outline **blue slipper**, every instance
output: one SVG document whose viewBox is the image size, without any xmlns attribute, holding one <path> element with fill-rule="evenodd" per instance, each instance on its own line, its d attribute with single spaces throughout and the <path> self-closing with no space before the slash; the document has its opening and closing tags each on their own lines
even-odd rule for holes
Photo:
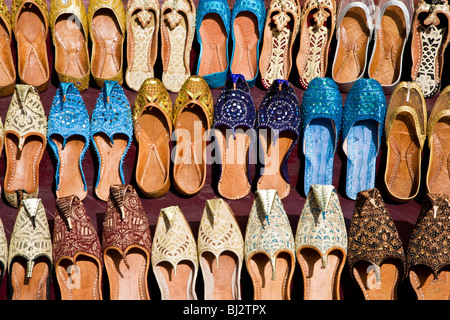
<svg viewBox="0 0 450 320">
<path fill-rule="evenodd" d="M 123 172 L 123 161 L 132 141 L 133 131 L 133 125 L 130 106 L 129 102 L 122 88 L 117 81 L 105 81 L 92 114 L 90 134 L 94 149 L 98 158 L 99 166 L 99 170 L 95 185 L 95 193 L 99 199 L 106 201 L 109 195 L 110 186 L 118 184 L 126 184 Z"/>
<path fill-rule="evenodd" d="M 55 176 L 56 184 L 56 194 L 57 198 L 73 195 L 77 195 L 81 201 L 87 196 L 87 186 L 82 166 L 82 162 L 89 145 L 90 135 L 89 115 L 84 102 L 78 90 L 73 83 L 67 83 L 61 82 L 53 100 L 48 119 L 47 137 L 48 143 L 56 158 L 57 163 Z"/>
<path fill-rule="evenodd" d="M 383 130 L 387 106 L 383 89 L 379 83 L 373 79 L 360 79 L 355 82 L 347 96 L 343 110 L 342 129 L 342 133 L 343 149 L 347 156 L 346 193 L 349 198 L 355 200 L 358 192 L 374 188 L 375 182 L 376 161 L 379 151 Z"/>
<path fill-rule="evenodd" d="M 263 36 L 266 12 L 264 1 L 260 0 L 236 0 L 231 13 L 231 39 L 233 44 L 232 53 L 230 61 L 230 70 L 232 74 L 241 74 L 245 77 L 250 88 L 254 86 L 258 72 L 260 49 L 260 43 Z"/>
<path fill-rule="evenodd" d="M 305 156 L 304 191 L 307 195 L 312 184 L 328 185 L 332 184 L 334 158 L 341 125 L 342 111 L 342 97 L 336 84 L 331 78 L 315 78 L 309 84 L 303 96 L 301 109 L 302 119 L 303 141 L 303 152 Z"/>
<path fill-rule="evenodd" d="M 231 14 L 227 0 L 200 0 L 197 8 L 196 21 L 196 36 L 200 49 L 196 74 L 204 78 L 210 88 L 218 88 L 223 86 L 226 81 L 229 67 L 228 46 L 230 31 L 230 22 Z"/>
</svg>

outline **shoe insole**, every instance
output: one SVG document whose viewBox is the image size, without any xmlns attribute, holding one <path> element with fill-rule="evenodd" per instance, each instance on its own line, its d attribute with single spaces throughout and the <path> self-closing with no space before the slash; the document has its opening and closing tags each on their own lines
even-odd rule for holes
<svg viewBox="0 0 450 320">
<path fill-rule="evenodd" d="M 93 37 L 95 40 L 93 43 L 91 67 L 93 75 L 100 78 L 112 78 L 119 72 L 122 66 L 122 52 L 123 36 L 120 30 L 120 27 L 112 10 L 107 8 L 103 8 L 96 11 L 92 19 L 91 26 Z"/>
<path fill-rule="evenodd" d="M 362 120 L 356 122 L 349 131 L 347 138 L 347 167 L 346 190 L 347 195 L 352 199 L 356 199 L 356 196 L 359 191 L 370 189 L 374 187 L 375 179 L 376 164 L 378 137 L 378 123 L 374 120 Z"/>
<path fill-rule="evenodd" d="M 377 271 L 377 267 L 370 263 L 365 261 L 358 262 L 353 268 L 353 274 L 363 293 L 366 300 L 395 300 L 397 297 L 397 289 L 401 279 L 401 265 L 396 261 L 390 259 L 383 262 Z"/>
<path fill-rule="evenodd" d="M 339 270 L 343 262 L 342 253 L 336 250 L 332 251 L 327 254 L 327 262 L 326 267 L 323 267 L 321 255 L 316 250 L 309 248 L 305 248 L 300 251 L 297 256 L 302 271 L 304 284 L 304 300 L 338 300 L 339 289 L 338 287 L 340 274 Z"/>
<path fill-rule="evenodd" d="M 123 183 L 120 174 L 121 161 L 128 143 L 128 137 L 124 134 L 118 133 L 113 135 L 113 144 L 111 141 L 109 136 L 104 133 L 100 132 L 94 134 L 93 138 L 100 155 L 99 179 L 95 191 L 96 195 L 102 200 L 106 201 L 109 195 L 110 185 L 121 184 Z"/>
<path fill-rule="evenodd" d="M 318 118 L 311 120 L 304 132 L 304 143 L 305 165 L 305 178 L 304 191 L 306 195 L 309 191 L 309 187 L 313 184 L 331 185 L 332 181 L 334 156 L 335 131 L 334 122 L 329 119 Z"/>
<path fill-rule="evenodd" d="M 432 133 L 433 144 L 431 148 L 430 162 L 427 176 L 428 182 L 429 192 L 434 193 L 440 193 L 450 195 L 450 117 L 444 117 L 437 122 Z"/>
<path fill-rule="evenodd" d="M 178 115 L 175 127 L 177 131 L 177 138 L 174 169 L 175 183 L 184 193 L 191 194 L 199 190 L 205 181 L 206 167 L 206 159 L 205 154 L 206 142 L 203 136 L 207 125 L 207 118 L 202 108 L 195 104 L 191 104 L 183 109 Z"/>
<path fill-rule="evenodd" d="M 160 262 L 156 267 L 156 275 L 160 279 L 159 283 L 161 291 L 161 300 L 195 300 L 193 294 L 193 276 L 194 270 L 191 262 L 187 261 L 180 261 L 176 267 L 176 275 L 173 266 L 168 262 Z"/>
<path fill-rule="evenodd" d="M 55 58 L 55 69 L 57 72 L 77 78 L 83 78 L 89 70 L 89 64 L 86 40 L 79 20 L 74 14 L 63 14 L 58 17 L 54 27 L 54 31 L 56 40 L 55 47 Z"/>
<path fill-rule="evenodd" d="M 419 300 L 450 300 L 450 267 L 444 267 L 441 271 L 438 278 L 434 280 L 434 276 L 430 268 L 423 266 L 414 266 L 410 271 L 409 276 L 411 284 L 413 288 L 416 293 Z"/>
<path fill-rule="evenodd" d="M 143 250 L 138 248 L 131 248 L 126 253 L 126 264 L 122 256 L 117 250 L 113 249 L 108 250 L 104 257 L 105 257 L 105 267 L 108 275 L 110 294 L 111 300 L 149 300 L 150 298 L 148 291 L 147 273 L 148 269 L 147 256 Z"/>
<path fill-rule="evenodd" d="M 5 190 L 11 193 L 20 190 L 22 190 L 28 193 L 34 192 L 37 189 L 39 180 L 39 166 L 44 150 L 43 142 L 41 138 L 37 136 L 30 136 L 26 137 L 22 150 L 18 150 L 19 143 L 19 139 L 15 134 L 7 133 L 5 141 L 5 152 L 7 160 L 6 163 L 7 168 L 5 174 Z"/>
<path fill-rule="evenodd" d="M 421 154 L 420 145 L 416 133 L 414 129 L 415 125 L 412 115 L 408 113 L 399 113 L 395 119 L 392 127 L 388 143 L 389 153 L 386 168 L 386 182 L 390 193 L 397 198 L 405 199 L 415 195 L 419 186 L 420 172 L 420 162 Z"/>
<path fill-rule="evenodd" d="M 61 300 L 101 300 L 102 298 L 99 275 L 100 271 L 97 262 L 92 258 L 86 255 L 81 254 L 76 257 L 75 263 L 68 259 L 62 259 L 56 267 L 56 274 L 61 294 Z"/>
<path fill-rule="evenodd" d="M 139 134 L 137 134 L 138 145 L 139 143 L 136 171 L 136 180 L 141 190 L 146 194 L 151 194 L 161 189 L 167 182 L 169 178 L 170 158 L 170 150 L 169 146 L 171 138 L 169 132 L 169 128 L 166 118 L 160 110 L 156 108 L 148 108 L 143 111 L 136 124 L 139 129 Z"/>
<path fill-rule="evenodd" d="M 235 254 L 229 251 L 221 253 L 217 262 L 215 255 L 209 252 L 204 252 L 200 258 L 200 262 L 203 266 L 202 270 L 205 283 L 205 300 L 236 300 L 237 280 L 240 276 L 237 274 L 238 266 L 238 260 Z"/>
<path fill-rule="evenodd" d="M 26 279 L 27 261 L 24 257 L 18 257 L 14 259 L 10 273 L 12 290 L 13 290 L 12 300 L 47 300 L 47 285 L 50 274 L 49 263 L 48 259 L 43 257 L 39 257 L 34 260 L 34 265 L 32 271 L 32 275 L 30 279 Z"/>
<path fill-rule="evenodd" d="M 295 134 L 290 131 L 282 131 L 276 139 L 269 134 L 265 135 L 261 134 L 259 135 L 260 143 L 264 156 L 264 169 L 261 177 L 259 178 L 257 186 L 258 190 L 271 189 L 276 189 L 279 197 L 282 199 L 288 195 L 290 191 L 290 185 L 282 175 L 282 165 L 292 144 L 295 140 Z"/>
<path fill-rule="evenodd" d="M 11 49 L 9 43 L 10 40 L 6 25 L 2 19 L 0 19 L 0 41 L 1 45 L 0 52 L 0 57 L 3 62 L 0 66 L 0 87 L 4 87 L 10 85 L 15 79 L 15 69 Z"/>
<path fill-rule="evenodd" d="M 49 79 L 49 70 L 45 34 L 46 34 L 44 17 L 37 6 L 31 3 L 27 3 L 22 8 L 17 19 L 16 26 L 18 57 L 18 66 L 19 74 L 23 81 L 36 87 L 40 86 Z"/>
<path fill-rule="evenodd" d="M 240 199 L 246 196 L 250 192 L 251 186 L 248 180 L 248 175 L 247 162 L 250 143 L 250 138 L 245 132 L 239 132 L 243 129 L 237 129 L 234 136 L 230 134 L 227 138 L 226 130 L 225 128 L 215 129 L 215 135 L 218 142 L 221 158 L 221 175 L 218 184 L 219 193 L 225 198 L 230 199 Z"/>
<path fill-rule="evenodd" d="M 347 11 L 340 25 L 340 36 L 336 52 L 336 56 L 333 68 L 333 80 L 344 83 L 356 80 L 364 70 L 366 57 L 366 49 L 370 35 L 370 31 L 367 25 L 367 19 L 363 9 L 355 7 Z"/>
<path fill-rule="evenodd" d="M 227 47 L 226 45 L 227 33 L 221 17 L 216 13 L 207 13 L 204 17 L 199 30 L 202 46 L 202 55 L 199 62 L 198 75 L 201 76 L 225 71 L 228 67 L 227 56 Z"/>
<path fill-rule="evenodd" d="M 231 73 L 238 74 L 242 74 L 246 79 L 250 80 L 256 77 L 257 73 L 257 59 L 258 47 L 257 45 L 259 37 L 258 22 L 254 13 L 247 11 L 242 11 L 236 15 L 233 26 L 234 38 L 235 36 L 234 52 L 231 64 Z"/>
<path fill-rule="evenodd" d="M 391 4 L 385 11 L 381 21 L 380 27 L 377 32 L 375 50 L 369 70 L 371 77 L 376 80 L 382 85 L 391 85 L 400 77 L 401 59 L 403 52 L 403 47 L 406 40 L 406 24 L 403 12 L 401 8 Z"/>
<path fill-rule="evenodd" d="M 71 136 L 67 139 L 66 144 L 63 149 L 63 144 L 64 138 L 59 135 L 53 135 L 51 138 L 57 148 L 58 152 L 57 157 L 59 157 L 60 162 L 59 175 L 59 186 L 57 186 L 57 194 L 58 198 L 73 195 L 77 195 L 80 200 L 82 200 L 86 197 L 87 193 L 84 182 L 82 178 L 82 168 L 80 168 L 80 159 L 83 149 L 85 146 L 84 138 L 80 136 Z"/>
</svg>

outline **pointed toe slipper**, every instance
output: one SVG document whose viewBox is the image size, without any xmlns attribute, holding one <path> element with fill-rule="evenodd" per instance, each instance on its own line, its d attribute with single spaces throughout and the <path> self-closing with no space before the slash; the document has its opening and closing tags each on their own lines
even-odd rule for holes
<svg viewBox="0 0 450 320">
<path fill-rule="evenodd" d="M 0 51 L 0 61 L 2 61 L 0 68 L 0 97 L 8 96 L 12 94 L 14 90 L 16 82 L 16 70 L 13 57 L 11 48 L 12 36 L 11 16 L 6 3 L 2 0 L 0 3 L 0 48 L 2 48 Z"/>
</svg>

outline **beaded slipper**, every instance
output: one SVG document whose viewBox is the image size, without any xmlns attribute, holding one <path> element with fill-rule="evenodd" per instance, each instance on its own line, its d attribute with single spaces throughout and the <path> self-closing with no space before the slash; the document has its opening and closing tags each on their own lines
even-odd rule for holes
<svg viewBox="0 0 450 320">
<path fill-rule="evenodd" d="M 154 65 L 157 57 L 158 47 L 158 42 L 160 18 L 160 6 L 158 1 L 154 0 L 135 0 L 128 1 L 126 17 L 127 35 L 127 68 L 125 76 L 127 85 L 134 91 L 138 91 L 145 80 L 154 77 Z"/>
<path fill-rule="evenodd" d="M 299 75 L 300 85 L 306 90 L 310 81 L 317 77 L 325 77 L 328 65 L 328 55 L 331 41 L 334 33 L 336 22 L 336 4 L 335 0 L 307 0 L 303 7 L 301 18 L 300 40 L 301 39 L 299 51 L 297 56 L 296 63 Z"/>
<path fill-rule="evenodd" d="M 150 264 L 151 240 L 151 236 L 149 226 L 142 203 L 132 185 L 113 185 L 110 189 L 110 195 L 107 202 L 105 217 L 103 223 L 102 241 L 105 267 L 108 277 L 111 300 L 150 300 L 147 278 Z"/>
<path fill-rule="evenodd" d="M 89 145 L 90 137 L 90 129 L 89 116 L 83 100 L 78 90 L 73 83 L 60 83 L 59 87 L 54 98 L 49 114 L 48 120 L 47 137 L 48 143 L 54 154 L 57 162 L 55 177 L 56 185 L 56 194 L 57 198 L 73 195 L 77 195 L 80 200 L 84 199 L 87 194 L 87 187 L 82 166 L 82 162 Z"/>
<path fill-rule="evenodd" d="M 103 266 L 102 249 L 100 241 L 95 228 L 86 212 L 84 205 L 76 195 L 56 199 L 56 210 L 54 222 L 53 241 L 53 259 L 55 266 L 55 273 L 61 296 L 61 300 L 102 300 L 102 270 Z"/>
<path fill-rule="evenodd" d="M 9 284 L 11 300 L 48 300 L 50 297 L 50 286 L 52 266 L 52 245 L 50 231 L 45 210 L 42 203 L 41 199 L 37 198 L 23 200 L 19 209 L 11 236 L 8 256 Z"/>
<path fill-rule="evenodd" d="M 364 76 L 366 68 L 367 57 L 369 44 L 371 40 L 374 28 L 374 20 L 375 6 L 373 0 L 343 0 L 339 2 L 337 26 L 336 31 L 337 45 L 334 59 L 332 67 L 332 77 L 342 92 L 348 92 L 351 88 L 356 80 Z"/>
<path fill-rule="evenodd" d="M 412 286 L 417 296 L 418 300 L 448 300 L 450 295 L 450 259 L 448 242 L 450 226 L 450 203 L 448 195 L 431 193 L 427 193 L 423 202 L 421 210 L 410 237 L 407 252 L 407 271 Z"/>
<path fill-rule="evenodd" d="M 387 112 L 385 123 L 385 134 L 387 146 L 387 152 L 386 169 L 384 177 L 385 182 L 389 196 L 393 199 L 400 202 L 406 202 L 414 198 L 418 193 L 420 187 L 422 151 L 426 138 L 427 116 L 427 112 L 425 100 L 419 85 L 415 82 L 401 82 L 391 96 Z"/>
<path fill-rule="evenodd" d="M 332 185 L 334 156 L 341 127 L 342 111 L 342 97 L 336 84 L 331 78 L 315 78 L 309 84 L 307 89 L 303 95 L 301 108 L 303 139 L 303 146 L 302 150 L 305 157 L 304 192 L 307 195 L 312 184 L 327 185 Z"/>
<path fill-rule="evenodd" d="M 263 168 L 257 183 L 257 190 L 270 189 L 276 189 L 278 196 L 282 199 L 288 196 L 290 189 L 289 177 L 287 165 L 290 154 L 297 143 L 300 135 L 300 107 L 298 99 L 293 88 L 288 81 L 276 79 L 266 93 L 259 108 L 256 126 L 258 131 L 258 138 L 263 158 L 262 162 Z"/>
<path fill-rule="evenodd" d="M 161 8 L 161 51 L 163 68 L 162 81 L 167 90 L 178 93 L 181 87 L 191 74 L 190 69 L 190 55 L 195 32 L 195 23 L 196 11 L 194 2 L 191 0 L 166 0 Z"/>
<path fill-rule="evenodd" d="M 47 144 L 47 120 L 43 106 L 40 100 L 39 95 L 32 86 L 26 85 L 18 84 L 15 91 L 10 104 L 5 121 L 4 135 L 6 162 L 6 169 L 4 183 L 4 191 L 5 197 L 9 204 L 18 209 L 21 201 L 24 199 L 37 197 L 39 192 L 39 166 Z"/>
<path fill-rule="evenodd" d="M 244 242 L 240 228 L 231 209 L 223 199 L 212 199 L 206 201 L 198 233 L 198 251 L 199 263 L 203 274 L 205 300 L 241 300 L 241 289 L 240 280 L 244 251 Z"/>
<path fill-rule="evenodd" d="M 11 7 L 11 22 L 17 43 L 18 73 L 20 80 L 24 83 L 35 87 L 38 92 L 44 91 L 48 88 L 48 84 L 50 79 L 50 74 L 46 43 L 48 28 L 48 11 L 47 2 L 43 0 L 13 0 Z"/>
<path fill-rule="evenodd" d="M 450 41 L 450 6 L 447 0 L 434 1 L 432 0 L 420 0 L 416 8 L 412 28 L 412 34 L 411 49 L 412 61 L 411 76 L 412 80 L 418 83 L 423 93 L 425 98 L 432 98 L 440 89 L 441 83 L 441 79 L 444 69 L 444 53 L 447 46 Z"/>
<path fill-rule="evenodd" d="M 295 255 L 294 251 L 295 247 L 294 238 L 288 217 L 285 211 L 282 203 L 275 190 L 258 190 L 255 195 L 255 199 L 250 212 L 245 234 L 244 254 L 247 270 L 252 280 L 254 292 L 254 300 L 290 300 L 291 283 L 295 266 Z"/>
<path fill-rule="evenodd" d="M 340 300 L 340 279 L 343 268 L 345 264 L 347 252 L 347 233 L 343 214 L 336 191 L 332 185 L 312 185 L 299 219 L 296 232 L 295 241 L 296 256 L 302 271 L 304 286 L 304 300 Z"/>
<path fill-rule="evenodd" d="M 387 105 L 385 95 L 381 86 L 376 80 L 363 78 L 356 81 L 346 98 L 343 110 L 342 129 L 343 150 L 347 157 L 346 180 L 346 193 L 349 198 L 355 200 L 358 192 L 363 190 L 372 189 L 375 183 L 376 162 L 380 147 L 382 137 Z"/>
<path fill-rule="evenodd" d="M 213 99 L 208 85 L 204 79 L 198 76 L 191 76 L 183 85 L 175 102 L 173 122 L 176 142 L 174 149 L 174 158 L 173 175 L 174 185 L 177 191 L 184 195 L 189 196 L 199 192 L 204 185 L 206 178 L 207 161 L 206 154 L 206 144 L 208 132 L 212 126 L 214 113 Z"/>
<path fill-rule="evenodd" d="M 233 45 L 230 63 L 230 70 L 232 74 L 241 74 L 245 77 L 250 88 L 254 86 L 258 72 L 259 57 L 260 53 L 259 49 L 261 40 L 263 35 L 266 11 L 264 1 L 260 0 L 237 0 L 234 4 L 231 14 L 231 37 Z"/>
<path fill-rule="evenodd" d="M 153 198 L 163 196 L 170 189 L 170 162 L 171 158 L 170 145 L 172 130 L 172 103 L 169 94 L 159 79 L 152 78 L 144 81 L 137 95 L 133 111 L 134 129 L 136 140 L 139 146 L 138 150 L 135 177 L 137 184 L 139 188 L 145 196 Z"/>
<path fill-rule="evenodd" d="M 55 49 L 55 68 L 60 82 L 73 82 L 80 92 L 84 91 L 89 87 L 90 65 L 88 49 L 88 22 L 85 7 L 82 0 L 59 0 L 57 1 L 51 1 L 50 18 L 50 26 L 52 33 L 52 38 Z"/>
<path fill-rule="evenodd" d="M 221 172 L 218 184 L 218 191 L 221 196 L 227 199 L 241 199 L 250 193 L 251 187 L 248 169 L 248 164 L 249 152 L 254 143 L 256 136 L 254 128 L 256 117 L 256 112 L 253 100 L 248 86 L 243 75 L 230 74 L 226 83 L 214 107 L 214 132 L 218 147 L 220 159 Z"/>
<path fill-rule="evenodd" d="M 281 79 L 288 80 L 292 66 L 292 48 L 299 29 L 301 10 L 300 3 L 296 0 L 272 0 L 268 10 L 264 30 L 264 36 L 259 64 L 261 75 L 261 80 L 265 89 L 269 89 L 273 82 L 277 79 Z"/>
<path fill-rule="evenodd" d="M 91 60 L 91 73 L 98 87 L 102 87 L 105 80 L 117 81 L 121 85 L 123 81 L 123 44 L 125 39 L 126 25 L 126 13 L 122 1 L 118 0 L 112 0 L 107 2 L 102 0 L 90 0 L 88 8 L 89 32 L 92 43 Z"/>
<path fill-rule="evenodd" d="M 450 86 L 447 86 L 440 94 L 431 112 L 428 122 L 427 136 L 428 138 L 428 144 L 430 151 L 430 156 L 427 173 L 426 180 L 427 191 L 431 193 L 437 193 L 450 195 L 450 144 L 446 141 L 450 141 Z"/>
<path fill-rule="evenodd" d="M 198 270 L 198 254 L 195 239 L 187 221 L 178 206 L 172 206 L 161 210 L 158 219 L 152 245 L 151 261 L 154 274 L 161 292 L 161 300 L 197 300 L 195 288 Z"/>
<path fill-rule="evenodd" d="M 347 259 L 349 270 L 361 289 L 366 300 L 396 300 L 398 288 L 403 279 L 406 268 L 406 259 L 401 240 L 394 222 L 378 190 L 374 187 L 373 189 L 365 190 L 358 193 L 348 235 L 349 239 Z"/>
<path fill-rule="evenodd" d="M 374 47 L 368 67 L 368 73 L 369 77 L 378 81 L 384 89 L 385 94 L 391 94 L 398 84 L 402 75 L 403 57 L 404 49 L 410 33 L 414 10 L 414 4 L 412 0 L 381 0 L 378 4 L 378 9 L 375 19 L 375 31 Z"/>
<path fill-rule="evenodd" d="M 115 81 L 110 81 L 106 80 L 100 94 L 93 111 L 90 130 L 91 140 L 99 162 L 99 170 L 95 186 L 95 192 L 98 198 L 104 201 L 108 198 L 110 186 L 117 184 L 125 184 L 125 180 L 123 170 L 123 161 L 133 139 L 133 124 L 129 102 L 121 86 Z"/>
<path fill-rule="evenodd" d="M 12 54 L 11 45 L 12 36 L 11 17 L 7 6 L 3 0 L 0 0 L 0 21 L 2 22 L 0 26 L 0 62 L 1 60 L 0 69 L 0 97 L 7 96 L 11 95 L 14 91 L 16 80 L 16 70 Z"/>
</svg>

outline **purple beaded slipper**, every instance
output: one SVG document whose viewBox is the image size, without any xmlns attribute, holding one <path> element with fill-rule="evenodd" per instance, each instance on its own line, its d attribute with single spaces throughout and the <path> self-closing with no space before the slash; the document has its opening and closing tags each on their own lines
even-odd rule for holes
<svg viewBox="0 0 450 320">
<path fill-rule="evenodd" d="M 270 88 L 263 99 L 258 114 L 257 125 L 260 148 L 259 156 L 263 165 L 262 171 L 257 184 L 257 190 L 268 189 L 276 189 L 280 199 L 286 198 L 290 191 L 290 186 L 287 165 L 287 161 L 294 147 L 298 140 L 300 124 L 300 107 L 298 99 L 292 87 L 288 81 L 279 79 L 274 81 Z"/>
<path fill-rule="evenodd" d="M 214 132 L 219 152 L 219 158 L 221 166 L 221 173 L 218 185 L 218 191 L 221 196 L 227 199 L 240 199 L 248 195 L 251 190 L 251 185 L 249 181 L 248 172 L 249 152 L 256 138 L 254 127 L 255 126 L 256 114 L 254 103 L 247 83 L 243 75 L 235 74 L 230 74 L 227 78 L 226 83 L 215 105 L 214 122 Z"/>
</svg>

